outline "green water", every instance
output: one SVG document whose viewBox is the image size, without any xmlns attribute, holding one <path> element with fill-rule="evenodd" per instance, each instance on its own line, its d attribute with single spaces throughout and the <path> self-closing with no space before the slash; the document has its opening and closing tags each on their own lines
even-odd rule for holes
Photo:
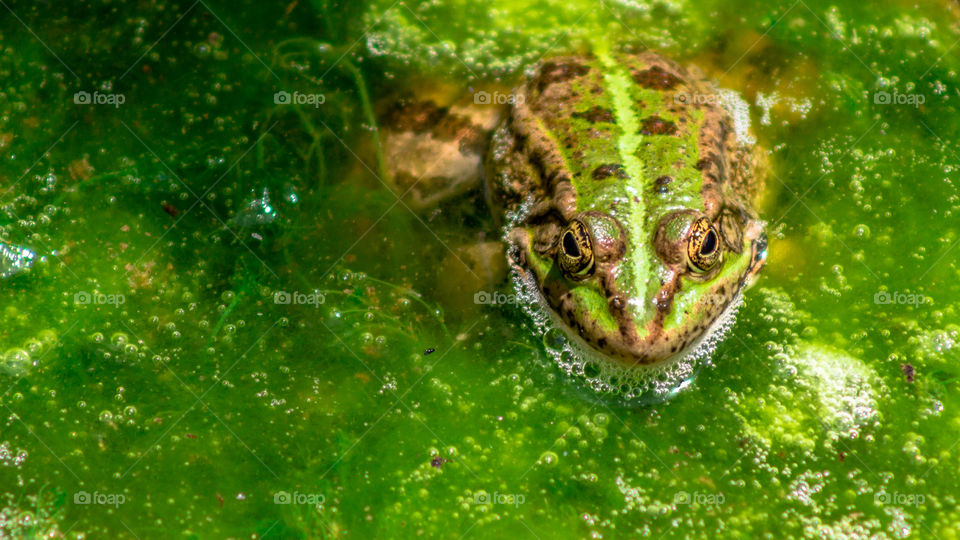
<svg viewBox="0 0 960 540">
<path fill-rule="evenodd" d="M 860 537 L 956 537 L 960 430 L 959 266 L 960 12 L 954 2 L 548 1 L 326 2 L 39 3 L 6 1 L 0 8 L 0 242 L 36 252 L 32 266 L 0 280 L 0 415 L 0 535 L 15 537 L 504 538 Z M 530 323 L 514 306 L 475 305 L 450 250 L 498 234 L 491 219 L 471 197 L 419 216 L 382 185 L 372 110 L 400 93 L 413 94 L 438 80 L 461 85 L 508 84 L 540 56 L 586 46 L 599 38 L 621 47 L 644 45 L 701 66 L 752 104 L 753 131 L 769 155 L 769 190 L 761 212 L 769 221 L 770 259 L 732 331 L 690 389 L 663 405 L 631 409 L 597 399 L 555 367 Z M 323 96 L 323 104 L 275 105 L 277 91 Z"/>
</svg>

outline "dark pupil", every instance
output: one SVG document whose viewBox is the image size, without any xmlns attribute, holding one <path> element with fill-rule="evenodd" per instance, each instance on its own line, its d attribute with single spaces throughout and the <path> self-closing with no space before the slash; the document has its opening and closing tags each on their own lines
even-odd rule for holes
<svg viewBox="0 0 960 540">
<path fill-rule="evenodd" d="M 567 232 L 563 238 L 563 247 L 564 251 L 569 257 L 574 258 L 578 258 L 581 256 L 579 248 L 573 235 L 571 232 Z"/>
<path fill-rule="evenodd" d="M 717 246 L 717 241 L 716 234 L 711 230 L 706 235 L 700 249 L 700 255 L 706 256 L 712 254 L 715 250 Z"/>
</svg>

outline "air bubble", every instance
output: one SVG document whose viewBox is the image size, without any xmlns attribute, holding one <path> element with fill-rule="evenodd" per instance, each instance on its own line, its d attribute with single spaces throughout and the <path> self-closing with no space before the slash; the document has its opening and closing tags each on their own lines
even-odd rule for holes
<svg viewBox="0 0 960 540">
<path fill-rule="evenodd" d="M 587 377 L 594 378 L 601 374 L 602 370 L 596 363 L 592 362 L 587 362 L 584 366 L 584 375 Z"/>
<path fill-rule="evenodd" d="M 17 348 L 8 350 L 4 355 L 2 363 L 0 363 L 0 370 L 9 375 L 18 377 L 26 374 L 32 366 L 32 359 L 30 353 L 24 349 Z"/>
<path fill-rule="evenodd" d="M 548 467 L 552 467 L 557 465 L 559 458 L 557 454 L 551 451 L 546 451 L 541 455 L 539 459 L 539 463 Z"/>
<path fill-rule="evenodd" d="M 555 351 L 558 350 L 562 350 L 567 341 L 566 336 L 562 330 L 558 328 L 551 328 L 544 333 L 543 340 L 544 344 L 547 348 Z"/>
</svg>

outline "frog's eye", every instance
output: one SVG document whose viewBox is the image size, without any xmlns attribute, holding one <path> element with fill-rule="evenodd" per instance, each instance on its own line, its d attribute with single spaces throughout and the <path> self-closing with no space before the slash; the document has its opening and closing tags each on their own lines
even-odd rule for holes
<svg viewBox="0 0 960 540">
<path fill-rule="evenodd" d="M 721 253 L 720 236 L 714 225 L 706 217 L 701 217 L 692 225 L 687 242 L 687 253 L 690 268 L 697 272 L 706 272 L 713 268 L 719 260 Z"/>
<path fill-rule="evenodd" d="M 575 281 L 585 279 L 594 271 L 594 257 L 591 239 L 584 224 L 578 220 L 573 220 L 561 234 L 557 257 L 558 262 L 561 272 L 567 277 Z"/>
</svg>

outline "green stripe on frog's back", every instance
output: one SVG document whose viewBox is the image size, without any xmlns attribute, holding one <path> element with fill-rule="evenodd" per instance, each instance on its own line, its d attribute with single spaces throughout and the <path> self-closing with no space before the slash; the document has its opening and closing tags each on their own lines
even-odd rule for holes
<svg viewBox="0 0 960 540">
<path fill-rule="evenodd" d="M 630 104 L 637 108 L 640 120 L 639 133 L 641 141 L 636 150 L 636 156 L 644 165 L 642 184 L 647 207 L 641 230 L 646 232 L 650 242 L 641 247 L 652 263 L 647 290 L 643 293 L 645 311 L 636 320 L 651 320 L 656 310 L 655 296 L 660 293 L 663 285 L 658 278 L 665 267 L 656 255 L 650 234 L 657 229 L 659 221 L 671 211 L 689 209 L 702 211 L 705 205 L 701 194 L 704 187 L 704 177 L 698 165 L 700 158 L 700 137 L 705 115 L 698 107 L 690 106 L 693 99 L 701 97 L 699 87 L 693 86 L 693 79 L 679 66 L 665 64 L 663 57 L 647 55 L 621 55 L 614 63 L 630 73 Z M 670 329 L 676 320 L 682 321 L 686 313 L 675 301 L 670 312 L 657 313 L 665 329 Z M 675 295 L 698 297 L 698 284 L 687 281 L 682 290 L 675 291 Z"/>
<path fill-rule="evenodd" d="M 617 123 L 620 129 L 620 136 L 617 146 L 619 160 L 625 172 L 624 177 L 608 181 L 594 178 L 593 189 L 606 195 L 589 202 L 595 205 L 599 202 L 602 207 L 592 209 L 609 212 L 627 227 L 628 239 L 642 239 L 648 237 L 646 224 L 649 214 L 646 205 L 646 168 L 638 152 L 642 143 L 640 131 L 640 119 L 631 95 L 631 82 L 625 69 L 608 55 L 604 54 L 599 57 L 604 67 L 604 86 L 612 104 Z M 659 288 L 656 284 L 651 288 L 650 271 L 655 254 L 647 245 L 636 241 L 628 242 L 625 259 L 631 263 L 626 265 L 616 280 L 618 288 L 630 298 L 650 298 L 650 288 L 654 295 Z M 635 320 L 642 320 L 653 306 L 650 302 L 630 302 L 629 309 Z M 647 291 L 634 290 L 638 285 L 646 283 Z M 638 328 L 642 334 L 646 330 Z"/>
<path fill-rule="evenodd" d="M 600 52 L 597 68 L 589 71 L 575 87 L 582 96 L 591 96 L 582 101 L 570 124 L 577 128 L 577 118 L 607 116 L 614 124 L 586 126 L 601 135 L 595 138 L 597 149 L 589 148 L 567 159 L 582 171 L 572 179 L 577 192 L 578 211 L 598 211 L 611 214 L 627 227 L 628 243 L 623 270 L 617 278 L 617 286 L 627 297 L 637 299 L 629 304 L 634 320 L 650 320 L 657 308 L 653 300 L 661 290 L 660 275 L 661 265 L 654 250 L 650 232 L 656 230 L 658 220 L 671 210 L 687 208 L 702 209 L 701 191 L 704 177 L 698 168 L 699 155 L 698 136 L 704 117 L 703 112 L 676 100 L 678 94 L 690 95 L 695 92 L 674 75 L 683 71 L 675 66 L 662 67 L 646 60 L 658 61 L 659 57 L 628 55 L 616 58 Z M 611 136 L 617 145 L 608 144 Z M 642 336 L 646 329 L 637 328 Z"/>
</svg>

